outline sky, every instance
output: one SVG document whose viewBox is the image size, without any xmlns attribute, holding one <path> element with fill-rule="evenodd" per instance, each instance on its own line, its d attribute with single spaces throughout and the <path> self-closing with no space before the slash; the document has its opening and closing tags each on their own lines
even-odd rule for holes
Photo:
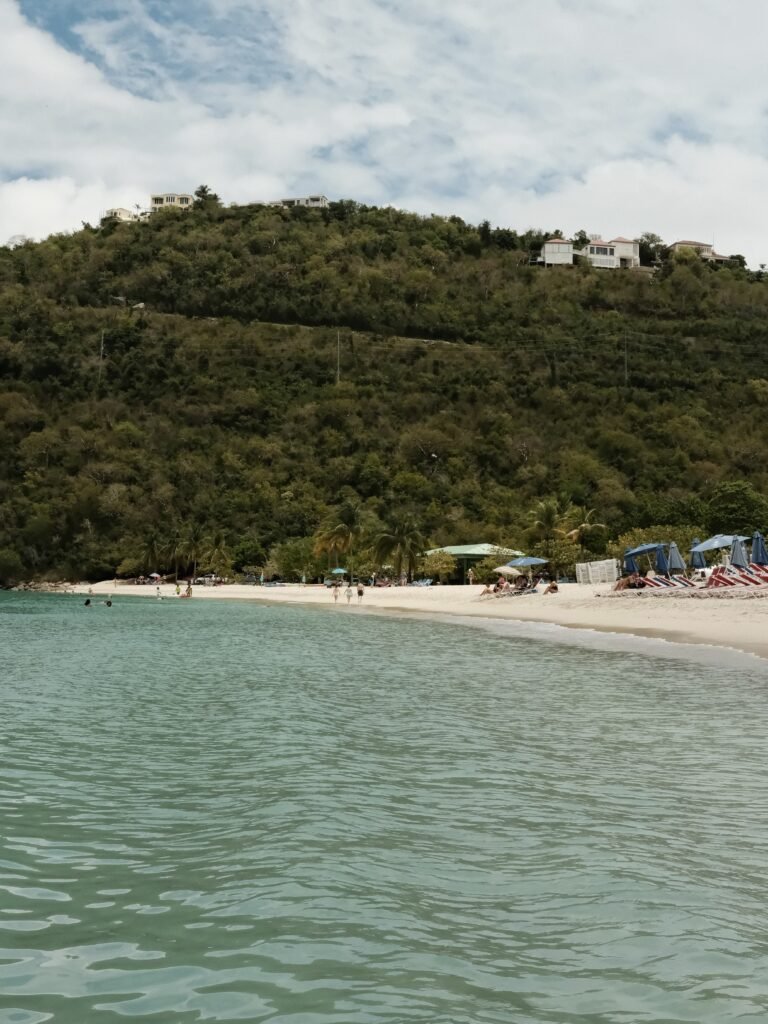
<svg viewBox="0 0 768 1024">
<path fill-rule="evenodd" d="M 714 241 L 719 252 L 744 254 L 753 267 L 768 261 L 768 63 L 764 58 L 768 5 L 759 0 L 516 0 L 110 0 L 0 0 L 0 245 L 16 234 L 36 238 L 94 223 L 109 206 L 146 206 L 153 191 L 191 192 L 205 182 L 227 202 L 245 203 L 313 193 L 512 227 L 632 237 L 653 230 L 667 240 Z"/>
</svg>

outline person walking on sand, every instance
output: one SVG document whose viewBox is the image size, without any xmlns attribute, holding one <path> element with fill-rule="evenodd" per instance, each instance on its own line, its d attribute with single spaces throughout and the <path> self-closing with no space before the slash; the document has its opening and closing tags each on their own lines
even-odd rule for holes
<svg viewBox="0 0 768 1024">
<path fill-rule="evenodd" d="M 180 597 L 181 590 L 179 582 L 177 580 L 175 590 L 177 598 L 179 595 Z"/>
<path fill-rule="evenodd" d="M 364 585 L 362 582 L 358 582 L 357 587 L 357 593 L 358 605 L 362 604 L 362 600 L 364 595 Z"/>
<path fill-rule="evenodd" d="M 339 598 L 339 586 L 335 582 L 332 586 L 333 598 L 335 603 L 337 603 Z"/>
<path fill-rule="evenodd" d="M 350 583 L 346 588 L 345 595 L 348 606 L 350 603 L 353 595 L 353 591 Z"/>
<path fill-rule="evenodd" d="M 472 568 L 470 568 L 467 573 L 467 577 L 468 585 L 472 586 L 474 582 L 475 576 Z"/>
</svg>

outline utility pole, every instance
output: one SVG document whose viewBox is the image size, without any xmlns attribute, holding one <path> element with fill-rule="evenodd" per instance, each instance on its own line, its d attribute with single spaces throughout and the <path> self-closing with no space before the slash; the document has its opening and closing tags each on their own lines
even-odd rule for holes
<svg viewBox="0 0 768 1024">
<path fill-rule="evenodd" d="M 624 336 L 624 379 L 625 387 L 628 386 L 628 342 L 626 334 Z"/>
<path fill-rule="evenodd" d="M 338 385 L 340 381 L 340 331 L 337 330 L 337 355 L 336 378 L 336 384 Z"/>
</svg>

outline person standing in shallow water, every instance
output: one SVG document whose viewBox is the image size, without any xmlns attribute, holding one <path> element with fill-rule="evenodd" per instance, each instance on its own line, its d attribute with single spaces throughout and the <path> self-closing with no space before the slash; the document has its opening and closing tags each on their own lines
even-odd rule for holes
<svg viewBox="0 0 768 1024">
<path fill-rule="evenodd" d="M 352 589 L 351 584 L 346 587 L 345 594 L 348 606 L 350 604 L 353 593 Z"/>
<path fill-rule="evenodd" d="M 338 584 L 334 583 L 331 589 L 332 589 L 334 602 L 337 603 L 339 596 L 339 588 Z"/>
<path fill-rule="evenodd" d="M 361 604 L 364 594 L 364 586 L 362 582 L 358 582 L 357 587 L 357 593 L 358 605 Z"/>
</svg>

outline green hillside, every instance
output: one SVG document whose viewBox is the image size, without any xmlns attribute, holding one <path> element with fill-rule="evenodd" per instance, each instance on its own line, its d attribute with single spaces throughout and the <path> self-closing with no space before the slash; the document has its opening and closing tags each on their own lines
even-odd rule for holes
<svg viewBox="0 0 768 1024">
<path fill-rule="evenodd" d="M 545 237 L 343 203 L 322 211 L 220 207 L 212 200 L 186 214 L 160 213 L 141 223 L 105 225 L 0 251 L 0 581 L 47 574 L 89 576 L 207 562 L 261 567 L 281 543 L 314 536 L 352 505 L 367 522 L 366 537 L 382 535 L 407 518 L 411 532 L 436 544 L 498 539 L 519 546 L 558 537 L 588 511 L 608 526 L 580 539 L 598 552 L 625 530 L 655 524 L 704 529 L 767 527 L 768 478 L 768 281 L 740 267 L 710 269 L 691 252 L 663 265 L 655 274 L 530 266 L 529 255 Z M 551 498 L 580 507 L 548 530 L 530 531 L 537 503 Z"/>
</svg>

